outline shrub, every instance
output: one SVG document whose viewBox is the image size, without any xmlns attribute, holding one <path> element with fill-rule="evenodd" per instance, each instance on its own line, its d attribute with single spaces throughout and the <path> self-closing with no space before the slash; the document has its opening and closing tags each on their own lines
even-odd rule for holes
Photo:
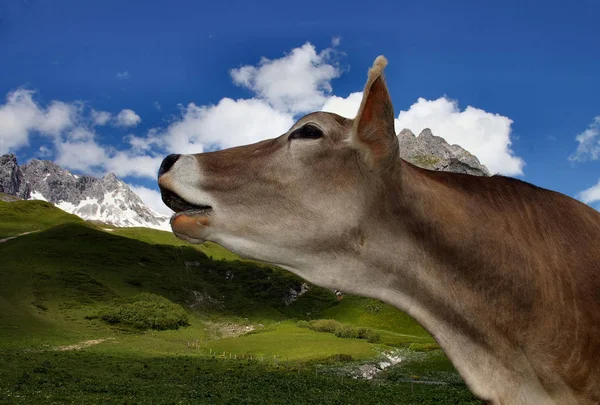
<svg viewBox="0 0 600 405">
<path fill-rule="evenodd" d="M 340 325 L 335 329 L 334 334 L 337 336 L 343 338 L 359 338 L 358 331 L 358 329 L 349 325 Z"/>
<path fill-rule="evenodd" d="M 348 354 L 336 354 L 329 357 L 324 361 L 327 362 L 350 362 L 354 360 L 353 356 Z"/>
<path fill-rule="evenodd" d="M 359 328 L 358 333 L 358 338 L 367 340 L 370 343 L 375 343 L 379 341 L 380 339 L 380 334 L 374 330 L 369 328 Z"/>
<path fill-rule="evenodd" d="M 332 333 L 341 338 L 353 338 L 366 340 L 370 343 L 375 343 L 379 341 L 380 337 L 379 333 L 372 329 L 363 327 L 359 328 L 348 325 L 345 325 L 337 321 L 330 319 L 319 319 L 321 320 L 303 321 L 298 321 L 296 325 L 302 328 L 308 328 L 314 331 Z"/>
<path fill-rule="evenodd" d="M 310 328 L 310 325 L 308 321 L 301 320 L 297 322 L 296 326 L 302 328 Z"/>
<path fill-rule="evenodd" d="M 136 296 L 129 301 L 112 308 L 108 308 L 100 313 L 99 317 L 103 320 L 111 324 L 121 324 L 131 326 L 138 329 L 153 329 L 158 330 L 177 329 L 181 326 L 185 326 L 189 325 L 187 313 L 182 307 L 161 296 L 148 293 L 143 293 Z"/>
<path fill-rule="evenodd" d="M 329 319 L 320 319 L 318 320 L 314 320 L 309 322 L 309 328 L 315 331 L 322 332 L 334 333 L 336 329 L 343 325 L 335 320 Z"/>
</svg>

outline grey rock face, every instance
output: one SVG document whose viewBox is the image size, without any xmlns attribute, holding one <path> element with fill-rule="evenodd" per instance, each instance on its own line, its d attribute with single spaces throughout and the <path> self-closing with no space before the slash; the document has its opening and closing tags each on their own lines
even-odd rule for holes
<svg viewBox="0 0 600 405">
<path fill-rule="evenodd" d="M 286 294 L 285 295 L 283 299 L 286 306 L 289 305 L 295 301 L 302 295 L 307 292 L 310 288 L 308 284 L 303 282 L 299 285 L 294 286 L 294 287 L 289 289 L 288 293 Z"/>
<path fill-rule="evenodd" d="M 54 204 L 61 202 L 68 202 L 75 205 L 88 196 L 91 186 L 99 179 L 89 176 L 76 176 L 52 162 L 35 159 L 21 166 L 21 171 L 26 182 L 29 186 L 27 190 L 23 189 L 19 191 L 19 196 L 25 199 L 29 199 L 34 191 L 44 196 L 46 200 Z"/>
<path fill-rule="evenodd" d="M 17 162 L 16 156 L 13 154 L 8 154 L 6 155 L 0 156 L 0 192 L 13 195 L 16 195 L 20 187 L 21 183 L 22 175 Z"/>
<path fill-rule="evenodd" d="M 400 157 L 422 168 L 481 176 L 489 176 L 490 172 L 476 157 L 458 145 L 450 145 L 443 138 L 433 135 L 430 129 L 424 129 L 417 138 L 409 129 L 403 129 L 398 135 L 398 139 L 400 147 Z"/>
<path fill-rule="evenodd" d="M 85 219 L 106 223 L 118 226 L 143 226 L 164 229 L 168 229 L 168 218 L 149 209 L 143 202 L 126 184 L 111 173 L 101 178 L 75 175 L 52 162 L 43 160 L 33 159 L 29 162 L 19 167 L 15 155 L 5 155 L 0 157 L 0 191 L 24 199 L 44 199 L 49 202 L 68 212 L 75 214 Z"/>
</svg>

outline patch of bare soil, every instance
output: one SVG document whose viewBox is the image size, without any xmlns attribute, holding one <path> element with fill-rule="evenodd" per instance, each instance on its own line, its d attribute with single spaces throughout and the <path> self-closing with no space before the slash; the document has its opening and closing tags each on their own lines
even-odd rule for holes
<svg viewBox="0 0 600 405">
<path fill-rule="evenodd" d="M 97 339 L 84 341 L 76 344 L 64 346 L 59 346 L 52 349 L 52 350 L 59 351 L 65 351 L 78 350 L 102 343 L 102 342 L 115 339 L 116 338 L 100 338 L 102 339 Z"/>
<path fill-rule="evenodd" d="M 239 324 L 230 322 L 211 322 L 209 321 L 205 323 L 209 330 L 209 335 L 217 335 L 212 338 L 222 338 L 237 337 L 254 330 L 263 327 L 260 323 L 258 326 L 250 325 Z"/>
</svg>

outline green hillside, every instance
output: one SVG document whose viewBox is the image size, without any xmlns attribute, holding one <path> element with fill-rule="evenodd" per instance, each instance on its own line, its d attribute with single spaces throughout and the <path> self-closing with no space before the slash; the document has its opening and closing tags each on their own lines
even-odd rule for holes
<svg viewBox="0 0 600 405">
<path fill-rule="evenodd" d="M 350 296 L 338 301 L 332 292 L 314 286 L 291 305 L 285 306 L 284 298 L 292 288 L 298 287 L 303 281 L 291 273 L 273 266 L 242 259 L 216 244 L 190 245 L 176 238 L 172 233 L 145 228 L 117 228 L 106 232 L 43 201 L 17 201 L 0 205 L 3 213 L 0 226 L 7 235 L 17 235 L 30 230 L 40 230 L 0 244 L 3 283 L 0 287 L 0 322 L 8 327 L 1 333 L 21 336 L 20 343 L 42 336 L 81 333 L 87 336 L 99 326 L 82 318 L 91 317 L 102 308 L 118 305 L 119 300 L 130 298 L 142 292 L 155 293 L 181 305 L 195 318 L 217 320 L 228 319 L 265 324 L 291 319 L 331 318 L 346 324 L 371 327 L 380 331 L 383 343 L 398 346 L 415 342 L 434 342 L 414 320 L 392 307 L 375 300 Z M 46 330 L 42 335 L 28 333 L 39 328 Z"/>
<path fill-rule="evenodd" d="M 66 213 L 48 202 L 35 200 L 31 201 L 21 200 L 11 202 L 0 201 L 0 239 L 38 230 L 45 229 L 63 223 L 84 223 L 82 219 L 74 215 Z"/>
<path fill-rule="evenodd" d="M 435 348 L 434 341 L 414 320 L 392 307 L 375 300 L 346 295 L 339 302 L 331 291 L 314 286 L 289 306 L 283 299 L 304 281 L 291 273 L 276 267 L 243 259 L 215 244 L 189 245 L 167 232 L 143 228 L 118 228 L 106 231 L 41 201 L 17 201 L 0 205 L 0 228 L 3 235 L 13 236 L 37 230 L 0 243 L 0 278 L 0 382 L 0 394 L 21 392 L 22 397 L 42 403 L 71 397 L 75 391 L 92 401 L 101 401 L 91 385 L 88 391 L 71 380 L 90 378 L 89 366 L 110 382 L 105 391 L 122 402 L 129 398 L 121 380 L 106 376 L 109 370 L 117 366 L 140 391 L 145 385 L 131 364 L 147 364 L 146 359 L 157 359 L 152 367 L 165 373 L 172 373 L 178 363 L 191 358 L 200 373 L 237 370 L 232 381 L 254 387 L 248 379 L 273 382 L 282 393 L 286 384 L 299 384 L 298 389 L 311 391 L 325 383 L 332 384 L 331 374 L 301 373 L 316 363 L 331 364 L 352 364 L 369 360 L 394 347 Z M 407 388 L 400 382 L 414 374 L 438 380 L 450 372 L 454 381 L 457 375 L 444 355 L 436 357 L 434 350 L 430 363 L 425 352 L 414 370 L 408 365 L 401 372 L 383 372 L 380 381 L 401 381 L 386 391 L 364 386 L 365 403 L 377 403 L 373 398 L 394 397 Z M 346 328 L 369 327 L 379 336 L 376 341 L 343 337 L 338 333 L 319 332 L 297 325 L 298 319 L 336 319 Z M 460 384 L 447 389 L 425 390 L 403 403 L 419 403 L 428 398 L 472 398 L 464 386 Z M 183 314 L 186 321 L 172 330 L 135 329 L 134 324 L 160 324 L 172 314 Z M 349 402 L 357 386 L 348 382 L 339 386 Z M 36 396 L 38 384 L 46 384 L 50 399 L 42 400 Z M 87 352 L 88 366 L 76 362 L 80 353 Z M 249 357 L 258 363 L 239 364 L 234 359 Z M 210 393 L 225 398 L 229 395 L 215 386 Z M 163 394 L 167 403 L 175 393 L 165 386 Z M 54 350 L 66 350 L 57 363 Z M 38 374 L 44 367 L 53 370 L 51 374 Z M 128 323 L 130 319 L 140 319 L 144 322 Z M 301 380 L 289 380 L 293 374 Z M 176 376 L 163 375 L 168 380 Z"/>
</svg>

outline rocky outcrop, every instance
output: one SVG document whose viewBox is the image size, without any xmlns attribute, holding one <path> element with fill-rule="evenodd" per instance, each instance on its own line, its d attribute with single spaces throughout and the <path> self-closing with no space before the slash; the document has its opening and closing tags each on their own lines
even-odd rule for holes
<svg viewBox="0 0 600 405">
<path fill-rule="evenodd" d="M 489 176 L 490 172 L 476 157 L 458 145 L 450 145 L 443 138 L 433 135 L 430 129 L 424 129 L 417 137 L 408 129 L 404 129 L 398 134 L 398 138 L 400 149 L 400 157 L 418 166 L 426 169 L 468 174 L 480 176 Z"/>
<path fill-rule="evenodd" d="M 17 195 L 21 185 L 22 174 L 18 165 L 16 157 L 14 154 L 9 154 L 0 156 L 0 192 L 13 195 Z"/>
<path fill-rule="evenodd" d="M 285 305 L 289 305 L 295 301 L 302 295 L 308 291 L 309 291 L 310 287 L 307 283 L 304 282 L 302 283 L 294 286 L 290 288 L 289 288 L 288 292 L 283 298 Z"/>
</svg>

